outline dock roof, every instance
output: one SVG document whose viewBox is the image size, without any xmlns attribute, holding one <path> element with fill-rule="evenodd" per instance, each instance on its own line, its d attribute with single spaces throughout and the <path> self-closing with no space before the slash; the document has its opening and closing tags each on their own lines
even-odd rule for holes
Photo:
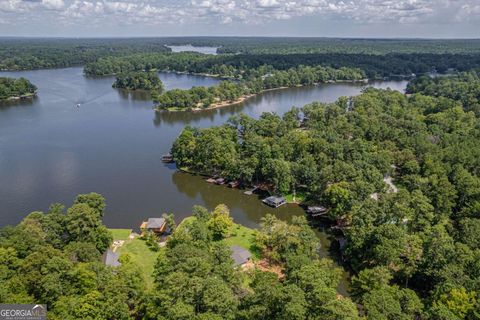
<svg viewBox="0 0 480 320">
<path fill-rule="evenodd" d="M 271 203 L 277 205 L 281 204 L 286 202 L 286 199 L 284 197 L 276 196 L 271 196 L 263 200 L 266 202 Z"/>
</svg>

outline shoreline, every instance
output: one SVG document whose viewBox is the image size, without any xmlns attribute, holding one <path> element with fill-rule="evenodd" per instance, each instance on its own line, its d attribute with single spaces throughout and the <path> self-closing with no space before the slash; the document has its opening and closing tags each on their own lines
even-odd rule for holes
<svg viewBox="0 0 480 320">
<path fill-rule="evenodd" d="M 258 96 L 266 92 L 272 91 L 283 90 L 292 88 L 313 87 L 318 86 L 324 84 L 347 83 L 364 83 L 366 84 L 373 80 L 367 79 L 362 79 L 358 80 L 329 80 L 325 82 L 317 83 L 310 85 L 300 85 L 289 87 L 282 87 L 266 89 L 254 94 L 250 94 L 244 95 L 233 101 L 221 101 L 214 103 L 209 106 L 205 108 L 196 107 L 192 108 L 186 108 L 180 109 L 175 107 L 167 108 L 161 108 L 157 106 L 154 106 L 154 110 L 158 112 L 198 112 L 212 110 L 225 107 L 236 105 L 256 96 Z"/>
<path fill-rule="evenodd" d="M 177 167 L 177 170 L 182 173 L 194 176 L 199 176 L 203 179 L 205 183 L 209 183 L 202 178 L 205 178 L 212 177 L 212 176 L 213 175 L 204 173 L 192 171 L 188 168 L 184 167 Z M 292 195 L 294 194 L 289 194 L 285 195 L 286 201 L 287 199 L 286 203 L 292 205 L 296 205 L 300 207 L 302 207 L 305 205 L 304 201 L 304 197 L 299 193 L 296 200 L 293 200 L 289 201 L 289 198 L 294 196 Z M 245 189 L 244 187 L 240 188 L 234 188 L 238 190 L 245 191 L 249 189 L 249 188 Z M 221 186 L 226 187 L 228 188 L 225 183 L 225 185 L 218 185 Z"/>
<path fill-rule="evenodd" d="M 5 99 L 0 99 L 0 101 L 16 101 L 21 100 L 35 98 L 33 97 L 37 96 L 37 92 L 33 92 L 35 93 L 30 93 L 23 95 L 19 96 L 15 96 L 9 97 Z"/>
</svg>

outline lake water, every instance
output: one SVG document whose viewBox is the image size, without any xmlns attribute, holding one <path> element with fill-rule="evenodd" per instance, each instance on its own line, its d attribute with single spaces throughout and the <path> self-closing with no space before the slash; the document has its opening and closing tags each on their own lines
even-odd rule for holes
<svg viewBox="0 0 480 320">
<path fill-rule="evenodd" d="M 217 54 L 217 47 L 198 47 L 190 45 L 180 45 L 176 46 L 167 46 L 167 47 L 172 49 L 173 52 L 186 52 L 184 51 L 192 52 L 196 52 L 215 55 Z"/>
<path fill-rule="evenodd" d="M 77 194 L 94 191 L 102 194 L 108 200 L 104 222 L 108 227 L 121 228 L 138 228 L 140 222 L 149 217 L 161 216 L 163 212 L 174 213 L 178 221 L 190 214 L 192 206 L 198 204 L 212 209 L 221 202 L 228 206 L 235 221 L 250 227 L 256 227 L 265 213 L 272 213 L 283 219 L 304 214 L 302 209 L 295 205 L 286 205 L 275 210 L 263 205 L 258 197 L 244 195 L 243 191 L 210 184 L 201 177 L 178 172 L 173 164 L 163 164 L 160 160 L 161 156 L 169 151 L 172 143 L 185 125 L 207 127 L 222 124 L 231 116 L 243 112 L 256 118 L 263 112 L 276 112 L 282 114 L 293 106 L 299 107 L 314 101 L 333 102 L 341 96 L 358 95 L 365 86 L 358 84 L 327 84 L 319 86 L 270 91 L 234 106 L 194 113 L 188 112 L 153 112 L 149 95 L 145 93 L 131 94 L 112 88 L 114 77 L 94 78 L 83 77 L 82 68 L 12 72 L 0 72 L 0 76 L 25 77 L 38 86 L 38 97 L 30 101 L 3 102 L 0 106 L 0 226 L 17 223 L 29 213 L 36 210 L 46 211 L 51 203 L 58 202 L 70 205 Z M 219 79 L 169 73 L 159 73 L 166 89 L 216 85 Z M 371 83 L 376 87 L 404 90 L 406 85 L 405 81 Z M 325 233 L 318 232 L 322 245 L 322 255 L 328 255 L 329 241 Z"/>
<path fill-rule="evenodd" d="M 100 193 L 107 198 L 107 209 L 104 221 L 108 227 L 137 227 L 144 218 L 160 215 L 164 212 L 174 213 L 178 219 L 188 215 L 192 206 L 198 204 L 212 208 L 222 202 L 230 207 L 235 221 L 250 226 L 256 226 L 263 215 L 269 212 L 285 218 L 294 214 L 302 214 L 302 210 L 296 206 L 285 206 L 275 210 L 265 206 L 254 196 L 247 196 L 241 191 L 206 183 L 199 177 L 177 172 L 175 166 L 161 163 L 161 155 L 168 152 L 172 143 L 185 125 L 207 127 L 224 123 L 230 116 L 242 112 L 257 118 L 262 112 L 274 111 L 282 114 L 293 106 L 302 106 L 313 101 L 334 102 L 339 96 L 359 94 L 364 86 L 357 84 L 328 84 L 315 87 L 296 88 L 267 92 L 238 105 L 195 113 L 181 112 L 154 112 L 148 94 L 131 94 L 112 88 L 114 77 L 94 78 L 83 77 L 82 68 L 13 72 L 1 72 L 0 76 L 26 77 L 40 88 L 38 97 L 31 101 L 9 102 L 0 104 L 0 226 L 17 223 L 28 213 L 35 210 L 46 210 L 51 203 L 58 202 L 70 205 L 76 194 L 94 191 Z M 167 89 L 215 85 L 218 79 L 169 73 L 159 73 Z M 406 81 L 373 83 L 375 87 L 389 87 L 399 90 L 405 89 Z"/>
<path fill-rule="evenodd" d="M 102 194 L 108 200 L 104 222 L 108 227 L 123 228 L 137 228 L 145 218 L 159 216 L 165 212 L 174 213 L 178 221 L 189 215 L 194 204 L 203 205 L 210 209 L 223 202 L 228 206 L 235 221 L 254 228 L 266 213 L 272 213 L 283 219 L 304 214 L 302 209 L 295 205 L 287 205 L 275 210 L 263 205 L 257 196 L 245 196 L 242 191 L 209 184 L 201 177 L 178 172 L 174 165 L 165 165 L 160 161 L 161 155 L 168 152 L 172 143 L 185 125 L 207 127 L 224 123 L 230 116 L 243 112 L 256 118 L 263 112 L 275 111 L 282 114 L 293 106 L 300 107 L 313 101 L 333 102 L 341 96 L 358 95 L 364 86 L 359 84 L 329 84 L 313 87 L 296 88 L 267 92 L 238 105 L 196 113 L 180 112 L 154 112 L 147 93 L 131 94 L 112 88 L 114 77 L 92 78 L 83 77 L 82 68 L 12 72 L 1 72 L 0 76 L 25 77 L 38 86 L 39 96 L 31 101 L 3 102 L 0 106 L 0 226 L 17 223 L 26 215 L 34 210 L 46 211 L 51 203 L 58 202 L 70 205 L 77 194 L 94 191 Z M 196 76 L 159 73 L 166 89 L 216 85 L 218 79 Z M 406 81 L 371 83 L 376 87 L 404 90 Z M 329 241 L 324 233 L 318 233 L 323 246 L 322 255 L 328 254 Z"/>
</svg>

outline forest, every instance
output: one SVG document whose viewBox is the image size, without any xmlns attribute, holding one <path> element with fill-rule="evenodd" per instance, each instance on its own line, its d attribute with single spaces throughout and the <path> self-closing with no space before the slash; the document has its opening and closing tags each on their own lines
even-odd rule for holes
<svg viewBox="0 0 480 320">
<path fill-rule="evenodd" d="M 47 38 L 0 38 L 0 70 L 26 70 L 69 67 L 83 64 L 95 61 L 100 57 L 125 55 L 143 52 L 171 52 L 169 48 L 165 47 L 163 43 L 154 39 L 142 38 L 138 39 L 132 38 L 101 39 L 97 38 L 87 39 Z"/>
<path fill-rule="evenodd" d="M 434 78 L 425 76 L 419 77 L 410 81 L 407 87 L 407 94 L 420 93 L 431 96 L 449 98 L 461 102 L 463 107 L 467 111 L 473 111 L 479 118 L 480 114 L 480 79 L 477 72 L 469 72 L 454 76 L 444 77 L 442 76 Z"/>
<path fill-rule="evenodd" d="M 480 54 L 438 54 L 420 53 L 404 54 L 394 53 L 383 55 L 335 53 L 309 54 L 269 54 L 205 55 L 197 53 L 143 53 L 119 57 L 105 57 L 87 64 L 84 69 L 85 75 L 102 75 L 115 74 L 123 72 L 157 69 L 161 71 L 172 71 L 216 75 L 227 77 L 241 78 L 262 67 L 269 66 L 276 70 L 286 70 L 300 66 L 319 66 L 337 68 L 343 67 L 363 69 L 369 79 L 381 79 L 385 77 L 411 76 L 413 74 L 423 74 L 436 71 L 442 73 L 452 70 L 461 71 L 466 71 L 480 67 Z"/>
<path fill-rule="evenodd" d="M 186 127 L 174 143 L 172 153 L 178 165 L 192 171 L 241 181 L 246 184 L 265 183 L 275 193 L 304 192 L 307 204 L 324 205 L 328 210 L 327 217 L 346 241 L 342 254 L 356 275 L 352 280 L 352 297 L 367 309 L 372 304 L 382 308 L 366 314 L 373 319 L 478 319 L 479 312 L 480 272 L 480 175 L 480 122 L 471 105 L 479 100 L 462 98 L 479 91 L 472 90 L 465 79 L 479 79 L 475 72 L 456 77 L 414 81 L 409 87 L 409 96 L 390 90 L 366 89 L 362 95 L 351 98 L 342 98 L 333 104 L 313 103 L 300 109 L 294 108 L 281 117 L 274 113 L 265 113 L 257 120 L 244 115 L 234 116 L 223 126 L 204 129 Z M 444 85 L 455 88 L 455 94 L 441 93 L 434 89 Z M 402 307 L 416 311 L 416 316 L 406 315 Z M 383 298 L 371 296 L 381 290 Z M 405 307 L 403 297 L 412 305 Z M 398 288 L 406 288 L 402 294 Z"/>
<path fill-rule="evenodd" d="M 20 78 L 16 79 L 7 77 L 0 77 L 0 100 L 5 100 L 9 99 L 20 98 L 33 95 L 36 93 L 37 87 L 28 80 L 24 78 Z"/>
<path fill-rule="evenodd" d="M 121 74 L 116 77 L 115 81 L 112 86 L 114 88 L 124 89 L 131 90 L 141 90 L 154 91 L 160 93 L 164 90 L 163 84 L 156 72 L 129 72 L 131 73 Z"/>
<path fill-rule="evenodd" d="M 170 38 L 168 41 L 171 45 L 189 43 L 195 46 L 210 46 L 219 47 L 217 50 L 218 53 L 270 54 L 274 53 L 281 54 L 289 54 L 298 53 L 302 54 L 317 53 L 337 53 L 370 54 L 379 55 L 391 53 L 432 53 L 436 54 L 453 53 L 460 53 L 471 54 L 480 52 L 480 41 L 476 39 L 377 39 L 347 38 L 298 37 L 207 37 L 197 38 L 193 37 L 189 38 Z"/>
<path fill-rule="evenodd" d="M 120 255 L 120 266 L 105 266 L 101 261 L 101 255 L 112 243 L 112 234 L 101 222 L 105 207 L 105 200 L 99 193 L 77 195 L 72 206 L 67 209 L 62 204 L 53 204 L 47 212 L 32 212 L 16 226 L 0 228 L 0 303 L 47 303 L 49 319 L 69 320 L 84 319 L 269 319 L 360 319 L 355 303 L 348 297 L 339 296 L 336 291 L 340 278 L 340 271 L 331 260 L 319 258 L 317 252 L 319 244 L 315 234 L 304 217 L 294 218 L 291 223 L 283 222 L 270 215 L 265 216 L 260 229 L 252 234 L 249 250 L 255 253 L 255 259 L 261 259 L 276 272 L 254 268 L 245 269 L 235 266 L 228 240 L 238 232 L 225 205 L 219 205 L 211 212 L 199 205 L 193 208 L 191 217 L 177 226 L 172 221 L 166 247 L 158 248 L 158 258 L 151 276 L 153 283 L 148 282 L 139 266 L 128 253 Z M 369 291 L 366 307 L 369 312 L 377 312 L 379 306 L 375 305 L 381 290 L 389 290 L 394 294 L 402 297 L 402 304 L 397 311 L 410 316 L 422 313 L 420 301 L 411 290 L 383 284 L 377 288 L 362 285 L 362 290 Z"/>
<path fill-rule="evenodd" d="M 339 295 L 338 288 L 343 270 L 332 260 L 319 257 L 319 241 L 310 216 L 293 217 L 287 222 L 266 214 L 256 231 L 234 223 L 229 208 L 221 204 L 211 210 L 195 205 L 190 216 L 176 226 L 172 215 L 168 215 L 168 235 L 162 248 L 152 233 L 137 239 L 157 256 L 149 274 L 132 254 L 121 253 L 118 267 L 105 266 L 101 256 L 113 245 L 114 233 L 102 223 L 106 206 L 104 197 L 95 193 L 77 195 L 71 206 L 52 204 L 46 212 L 33 211 L 17 225 L 0 228 L 0 303 L 47 303 L 50 319 L 206 319 L 445 320 L 480 320 L 480 40 L 396 40 L 376 39 L 175 37 L 131 39 L 0 39 L 0 70 L 20 70 L 84 65 L 84 76 L 116 75 L 115 88 L 150 90 L 158 109 L 180 110 L 201 109 L 237 101 L 265 90 L 340 81 L 405 77 L 411 79 L 405 94 L 392 90 L 365 89 L 358 97 L 343 97 L 332 103 L 315 102 L 300 108 L 294 108 L 282 115 L 266 112 L 256 119 L 243 114 L 233 115 L 225 125 L 208 128 L 185 127 L 170 148 L 177 168 L 197 174 L 222 177 L 245 186 L 260 185 L 273 195 L 301 195 L 303 206 L 325 206 L 326 214 L 321 218 L 334 242 L 330 249 L 350 274 L 348 295 Z M 218 86 L 164 91 L 157 71 L 191 73 L 224 78 Z M 0 100 L 34 94 L 37 88 L 26 79 L 0 78 Z M 165 45 L 188 44 L 195 46 L 218 46 L 218 56 L 191 52 L 173 53 Z M 232 244 L 238 242 L 251 253 L 255 268 L 237 266 L 232 258 Z"/>
<path fill-rule="evenodd" d="M 313 54 L 333 57 L 338 54 L 374 56 L 379 59 L 388 54 L 406 54 L 416 58 L 416 54 L 437 55 L 455 55 L 458 60 L 466 59 L 471 55 L 480 55 L 480 41 L 471 39 L 444 40 L 412 39 L 351 39 L 329 38 L 277 38 L 245 37 L 166 37 L 164 38 L 105 38 L 101 39 L 91 38 L 79 39 L 57 38 L 0 38 L 0 70 L 24 70 L 46 68 L 58 68 L 79 65 L 96 61 L 103 57 L 130 55 L 136 53 L 164 53 L 172 51 L 165 45 L 181 45 L 190 44 L 194 46 L 211 46 L 218 47 L 217 52 L 221 54 L 267 55 Z M 335 62 L 334 58 L 324 58 L 326 65 Z M 353 67 L 360 67 L 356 65 L 347 64 L 342 66 Z M 401 74 L 395 70 L 394 74 Z M 342 58 L 347 63 L 348 59 Z M 368 64 L 375 65 L 372 61 Z"/>
<path fill-rule="evenodd" d="M 284 71 L 278 71 L 268 67 L 260 68 L 256 70 L 250 70 L 250 74 L 246 80 L 234 82 L 230 81 L 222 81 L 219 86 L 207 87 L 195 87 L 185 90 L 177 89 L 168 91 L 154 98 L 158 109 L 177 110 L 187 110 L 207 108 L 225 103 L 237 102 L 239 98 L 243 98 L 260 93 L 267 90 L 300 86 L 309 86 L 330 81 L 360 81 L 365 79 L 365 75 L 360 69 L 344 68 L 337 69 L 320 67 L 305 67 L 301 66 Z"/>
</svg>

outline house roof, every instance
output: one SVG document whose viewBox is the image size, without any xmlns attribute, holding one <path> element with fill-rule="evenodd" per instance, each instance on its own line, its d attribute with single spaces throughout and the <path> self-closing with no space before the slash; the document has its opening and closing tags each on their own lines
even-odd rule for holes
<svg viewBox="0 0 480 320">
<path fill-rule="evenodd" d="M 281 197 L 271 196 L 267 198 L 266 197 L 265 201 L 276 204 L 278 204 L 282 203 L 286 201 L 284 197 Z"/>
<path fill-rule="evenodd" d="M 234 261 L 235 265 L 242 265 L 246 263 L 250 259 L 251 255 L 251 253 L 247 250 L 239 246 L 231 246 L 232 254 L 231 256 Z"/>
<path fill-rule="evenodd" d="M 165 223 L 165 219 L 163 218 L 149 218 L 147 222 L 147 223 L 146 227 L 149 229 L 155 229 L 162 228 L 162 227 Z"/>
<path fill-rule="evenodd" d="M 120 265 L 120 262 L 118 261 L 119 255 L 111 250 L 112 249 L 108 249 L 104 254 L 103 257 L 103 261 L 105 265 L 110 266 L 116 267 Z"/>
</svg>

